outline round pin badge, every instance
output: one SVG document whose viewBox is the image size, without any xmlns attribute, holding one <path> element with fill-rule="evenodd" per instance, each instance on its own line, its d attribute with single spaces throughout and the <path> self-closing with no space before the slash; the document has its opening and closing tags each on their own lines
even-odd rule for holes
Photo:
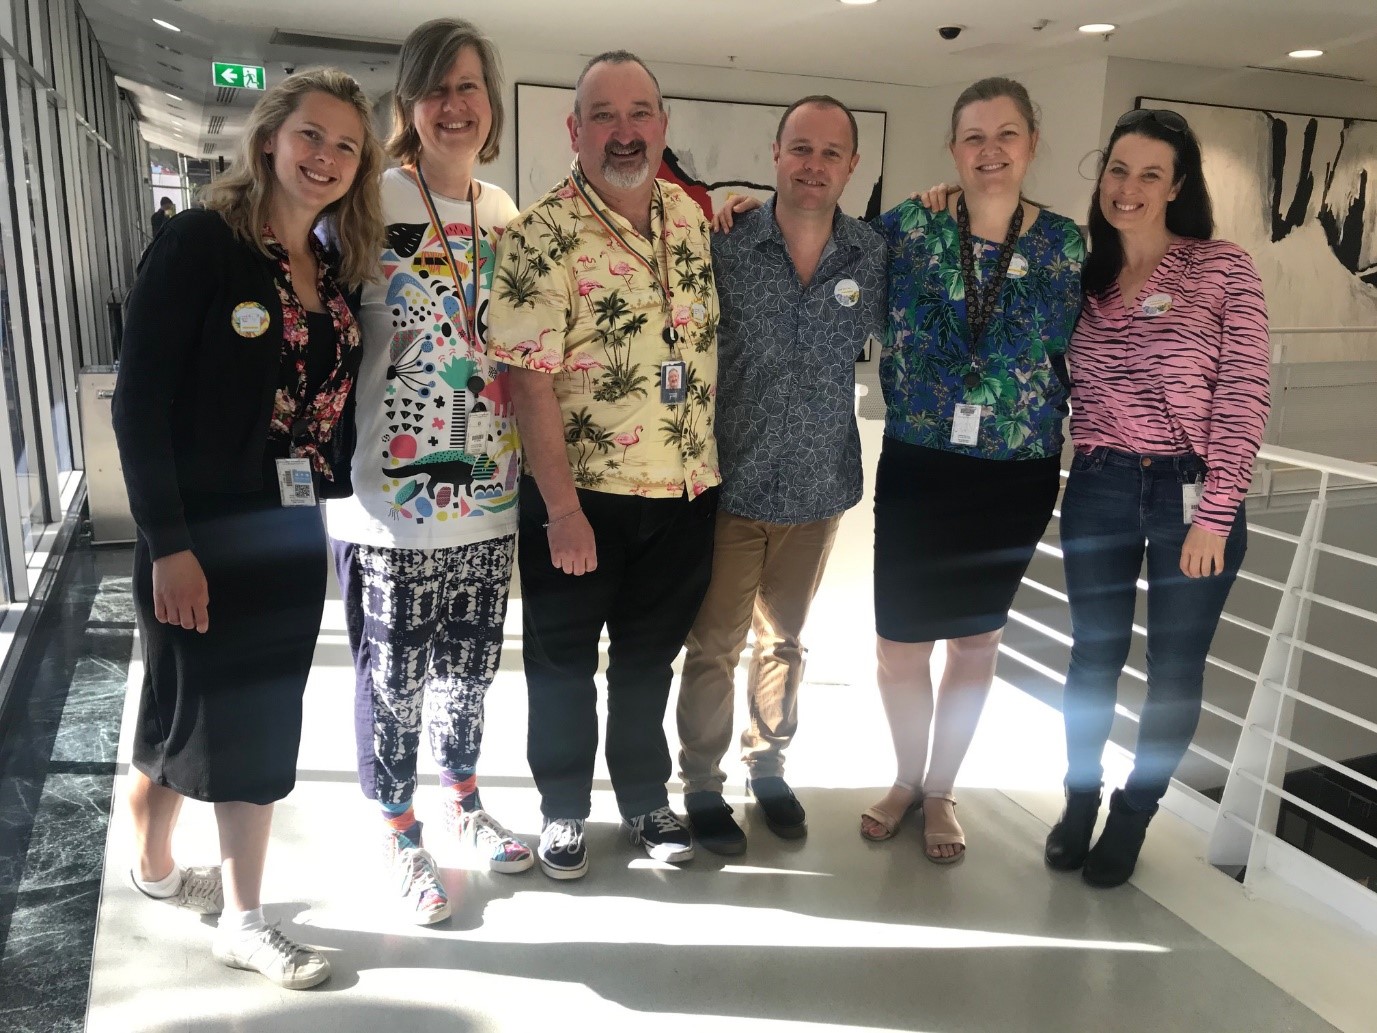
<svg viewBox="0 0 1377 1033">
<path fill-rule="evenodd" d="M 1011 257 L 1007 273 L 1007 277 L 1011 279 L 1022 279 L 1028 274 L 1029 268 L 1028 262 L 1026 258 L 1020 254 L 1014 253 Z"/>
<path fill-rule="evenodd" d="M 239 336 L 247 338 L 257 338 L 267 331 L 270 323 L 269 311 L 259 302 L 242 302 L 233 309 L 231 320 L 233 328 Z"/>
<path fill-rule="evenodd" d="M 1149 317 L 1157 317 L 1170 311 L 1174 305 L 1170 294 L 1156 293 L 1144 299 L 1141 306 L 1142 312 Z"/>
<path fill-rule="evenodd" d="M 834 300 L 843 307 L 854 307 L 860 299 L 860 287 L 854 279 L 847 278 L 838 281 L 834 288 Z"/>
</svg>

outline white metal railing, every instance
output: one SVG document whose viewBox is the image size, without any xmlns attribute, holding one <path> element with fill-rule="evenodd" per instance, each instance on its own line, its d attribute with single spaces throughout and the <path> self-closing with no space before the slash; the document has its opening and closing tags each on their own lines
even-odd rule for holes
<svg viewBox="0 0 1377 1033">
<path fill-rule="evenodd" d="M 1268 873 L 1298 887 L 1377 935 L 1377 895 L 1275 835 L 1282 801 L 1376 849 L 1377 838 L 1283 788 L 1288 756 L 1293 754 L 1377 791 L 1376 780 L 1292 736 L 1296 704 L 1308 706 L 1377 736 L 1377 723 L 1302 689 L 1302 658 L 1311 655 L 1377 683 L 1377 667 L 1307 640 L 1311 610 L 1317 606 L 1377 625 L 1377 613 L 1314 590 L 1320 556 L 1358 565 L 1359 573 L 1377 586 L 1377 556 L 1323 542 L 1324 521 L 1337 487 L 1377 486 L 1377 467 L 1282 447 L 1264 446 L 1258 458 L 1263 469 L 1307 470 L 1319 476 L 1299 535 L 1249 522 L 1250 533 L 1295 547 L 1285 582 L 1244 569 L 1239 578 L 1277 593 L 1275 616 L 1270 627 L 1227 612 L 1222 621 L 1260 637 L 1265 642 L 1256 672 L 1211 654 L 1207 664 L 1250 682 L 1253 688 L 1246 714 L 1237 714 L 1206 700 L 1202 709 L 1240 729 L 1234 755 L 1226 758 L 1193 741 L 1190 752 L 1227 772 L 1221 801 L 1217 804 L 1177 781 L 1163 805 L 1202 826 L 1209 835 L 1208 861 L 1222 868 L 1243 869 L 1245 887 Z M 1069 648 L 1070 636 L 1015 609 L 1010 619 L 1040 636 Z M 1000 648 L 1009 658 L 1062 684 L 1065 675 L 1008 645 Z M 1024 585 L 1065 604 L 1067 596 L 1060 589 L 1025 576 Z M 1061 557 L 1060 547 L 1045 540 L 1038 548 L 1042 553 Z M 1136 723 L 1140 714 L 1120 703 L 1116 713 Z M 1145 672 L 1125 665 L 1124 675 L 1145 683 Z M 1147 629 L 1135 623 L 1134 635 L 1144 636 Z"/>
</svg>

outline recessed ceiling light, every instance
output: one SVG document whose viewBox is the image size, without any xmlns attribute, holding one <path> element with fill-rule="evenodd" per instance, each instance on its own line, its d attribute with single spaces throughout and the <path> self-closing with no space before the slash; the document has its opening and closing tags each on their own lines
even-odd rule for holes
<svg viewBox="0 0 1377 1033">
<path fill-rule="evenodd" d="M 878 0 L 839 0 L 842 4 L 847 5 L 858 6 L 874 4 Z"/>
<path fill-rule="evenodd" d="M 183 98 L 169 92 L 164 91 L 165 96 L 178 101 L 183 101 Z"/>
<path fill-rule="evenodd" d="M 1101 34 L 1116 31 L 1117 25 L 1106 23 L 1090 23 L 1078 27 L 1078 31 L 1089 34 Z"/>
<path fill-rule="evenodd" d="M 1290 52 L 1288 56 L 1292 58 L 1303 59 L 1316 58 L 1323 55 L 1324 51 L 1317 49 L 1301 49 Z"/>
<path fill-rule="evenodd" d="M 182 31 L 180 28 L 173 24 L 158 18 L 153 18 L 152 21 L 159 26 L 171 31 L 176 32 Z"/>
</svg>

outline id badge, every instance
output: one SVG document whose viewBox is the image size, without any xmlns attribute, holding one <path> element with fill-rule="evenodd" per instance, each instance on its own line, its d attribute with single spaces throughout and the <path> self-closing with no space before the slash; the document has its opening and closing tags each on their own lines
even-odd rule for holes
<svg viewBox="0 0 1377 1033">
<path fill-rule="evenodd" d="M 276 462 L 278 484 L 281 496 L 281 504 L 285 507 L 317 506 L 310 460 L 303 458 L 278 458 Z"/>
<path fill-rule="evenodd" d="M 668 360 L 660 363 L 660 396 L 662 404 L 675 405 L 685 403 L 687 392 L 687 377 L 686 362 L 682 360 Z"/>
<path fill-rule="evenodd" d="M 955 409 L 950 440 L 955 445 L 974 446 L 979 443 L 980 424 L 983 412 L 983 406 L 974 404 L 957 403 Z"/>
<path fill-rule="evenodd" d="M 1203 492 L 1203 484 L 1198 482 L 1186 483 L 1181 484 L 1182 496 L 1183 524 L 1192 524 L 1197 511 L 1201 503 Z"/>
</svg>

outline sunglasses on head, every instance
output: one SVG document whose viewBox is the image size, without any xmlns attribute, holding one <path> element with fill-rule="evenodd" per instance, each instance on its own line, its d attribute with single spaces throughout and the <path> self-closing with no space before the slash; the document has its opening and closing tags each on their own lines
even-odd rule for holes
<svg viewBox="0 0 1377 1033">
<path fill-rule="evenodd" d="M 1151 120 L 1170 132 L 1185 133 L 1189 128 L 1186 119 L 1177 112 L 1167 109 L 1135 109 L 1127 112 L 1118 119 L 1115 125 L 1115 129 L 1128 129 Z"/>
</svg>

